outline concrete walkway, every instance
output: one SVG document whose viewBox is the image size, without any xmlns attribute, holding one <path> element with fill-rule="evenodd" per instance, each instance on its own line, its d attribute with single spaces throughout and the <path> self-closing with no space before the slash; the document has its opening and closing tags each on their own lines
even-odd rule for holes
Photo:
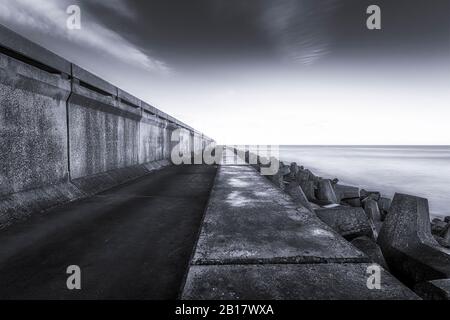
<svg viewBox="0 0 450 320">
<path fill-rule="evenodd" d="M 18 298 L 37 299 L 175 299 L 179 292 L 197 236 L 204 210 L 213 182 L 217 168 L 208 166 L 173 166 L 162 169 L 142 178 L 103 193 L 91 198 L 69 204 L 41 215 L 36 215 L 27 221 L 0 231 L 0 299 Z M 82 290 L 67 291 L 66 282 L 67 278 L 66 269 L 70 265 L 77 265 L 81 267 Z"/>
<path fill-rule="evenodd" d="M 369 263 L 368 258 L 340 236 L 324 224 L 310 211 L 296 206 L 287 195 L 273 185 L 250 166 L 221 165 L 219 170 L 205 216 L 201 232 L 182 295 L 183 299 L 412 299 L 417 298 L 414 293 L 404 286 L 385 271 L 381 270 L 381 289 L 368 290 L 367 284 Z"/>
</svg>

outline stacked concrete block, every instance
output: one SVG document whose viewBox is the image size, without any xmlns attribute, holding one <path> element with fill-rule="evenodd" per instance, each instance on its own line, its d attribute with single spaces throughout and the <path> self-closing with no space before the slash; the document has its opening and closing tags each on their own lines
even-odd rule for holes
<svg viewBox="0 0 450 320">
<path fill-rule="evenodd" d="M 388 266 L 384 258 L 381 250 L 377 243 L 372 239 L 366 236 L 362 236 L 354 239 L 351 242 L 354 246 L 367 255 L 371 260 L 373 262 L 381 266 L 386 270 L 389 270 Z"/>
<path fill-rule="evenodd" d="M 381 228 L 382 223 L 381 218 L 381 216 L 377 201 L 371 199 L 367 199 L 364 203 L 364 209 L 369 218 L 370 219 L 374 222 L 377 232 L 379 232 Z"/>
<path fill-rule="evenodd" d="M 332 208 L 323 208 L 315 210 L 316 215 L 325 223 L 340 234 L 347 239 L 353 239 L 362 236 L 366 236 L 372 239 L 376 239 L 376 231 L 372 221 L 368 217 L 362 208 L 359 208 L 340 206 Z"/>
<path fill-rule="evenodd" d="M 428 201 L 423 198 L 402 194 L 396 194 L 394 198 L 388 215 L 382 227 L 377 241 L 381 248 L 384 256 L 392 272 L 398 277 L 410 286 L 426 281 L 432 280 L 450 278 L 450 252 L 438 244 L 432 236 L 429 217 Z"/>
<path fill-rule="evenodd" d="M 335 204 L 339 203 L 336 196 L 334 189 L 332 185 L 331 180 L 327 179 L 320 179 L 318 182 L 318 186 L 316 194 L 317 199 L 331 204 Z"/>
<path fill-rule="evenodd" d="M 379 197 L 381 198 L 377 201 L 379 209 L 380 210 L 381 220 L 384 221 L 389 211 L 390 205 L 391 207 L 392 200 L 388 198 L 384 197 Z"/>
<path fill-rule="evenodd" d="M 360 190 L 358 187 L 350 186 L 339 184 L 338 183 L 334 185 L 334 188 L 337 199 L 340 203 L 344 203 L 355 207 L 361 207 L 360 194 Z"/>
<path fill-rule="evenodd" d="M 308 200 L 305 194 L 297 181 L 292 181 L 286 186 L 285 191 L 290 195 L 294 202 L 299 204 L 304 207 L 313 212 L 314 210 L 311 204 Z"/>
<path fill-rule="evenodd" d="M 420 283 L 415 286 L 414 291 L 421 297 L 426 300 L 450 300 L 450 279 L 438 279 L 440 280 L 425 281 L 427 282 Z"/>
</svg>

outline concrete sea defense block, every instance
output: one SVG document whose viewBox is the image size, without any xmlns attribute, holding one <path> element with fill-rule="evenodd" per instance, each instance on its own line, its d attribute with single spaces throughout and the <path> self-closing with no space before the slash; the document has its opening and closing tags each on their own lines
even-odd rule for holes
<svg viewBox="0 0 450 320">
<path fill-rule="evenodd" d="M 443 236 L 445 234 L 449 227 L 449 224 L 437 218 L 436 218 L 432 220 L 431 225 L 431 230 L 432 234 L 439 236 Z"/>
<path fill-rule="evenodd" d="M 299 181 L 299 185 L 305 194 L 306 198 L 307 196 L 308 201 L 315 201 L 317 200 L 315 196 L 315 185 L 313 181 L 304 180 L 300 180 L 302 181 Z"/>
<path fill-rule="evenodd" d="M 450 300 L 450 279 L 441 279 L 437 280 L 434 280 L 421 283 L 415 286 L 414 290 L 418 295 L 424 299 L 429 300 Z"/>
<path fill-rule="evenodd" d="M 295 180 L 296 178 L 296 176 L 300 169 L 299 168 L 297 164 L 298 163 L 292 162 L 290 165 L 290 174 L 289 176 L 290 180 Z"/>
<path fill-rule="evenodd" d="M 368 217 L 362 208 L 361 208 L 339 206 L 334 208 L 319 209 L 315 210 L 316 214 L 319 218 L 333 229 L 346 238 L 351 239 L 361 236 L 367 236 L 370 238 L 375 238 L 374 232 L 375 228 L 372 221 Z"/>
<path fill-rule="evenodd" d="M 367 191 L 364 189 L 363 188 L 360 192 L 360 194 L 361 200 L 365 201 L 364 200 L 369 198 L 375 200 L 375 201 L 379 201 L 381 197 L 381 196 L 380 192 L 376 191 Z"/>
<path fill-rule="evenodd" d="M 389 213 L 381 229 L 378 239 L 378 243 L 389 266 L 394 275 L 410 286 L 420 282 L 450 277 L 450 251 L 440 246 L 434 239 L 431 233 L 431 229 L 429 219 L 428 201 L 423 198 L 402 194 L 395 194 Z"/>
<path fill-rule="evenodd" d="M 292 181 L 286 186 L 285 191 L 285 192 L 289 194 L 295 203 L 297 203 L 306 208 L 312 212 L 314 212 L 314 210 L 311 204 L 308 200 L 305 194 L 302 189 L 299 185 L 298 182 Z"/>
<path fill-rule="evenodd" d="M 374 222 L 377 232 L 379 232 L 382 224 L 380 211 L 378 207 L 377 201 L 371 199 L 367 199 L 364 203 L 364 209 L 369 218 L 370 219 Z"/>
<path fill-rule="evenodd" d="M 290 175 L 290 167 L 283 164 L 283 162 L 280 162 L 280 166 L 278 172 L 279 175 L 284 176 Z"/>
<path fill-rule="evenodd" d="M 392 201 L 391 199 L 384 197 L 382 197 L 377 201 L 381 216 L 381 220 L 384 221 L 387 214 L 388 214 Z"/>
<path fill-rule="evenodd" d="M 351 186 L 339 184 L 338 183 L 333 185 L 338 202 L 343 204 L 345 205 L 349 205 L 353 207 L 361 207 L 360 190 L 358 187 Z"/>
<path fill-rule="evenodd" d="M 319 178 L 312 173 L 309 169 L 302 169 L 300 168 L 296 176 L 297 181 L 311 181 L 318 182 Z"/>
<path fill-rule="evenodd" d="M 389 269 L 386 262 L 384 258 L 381 250 L 377 243 L 372 239 L 371 239 L 366 236 L 362 236 L 354 239 L 351 241 L 352 245 L 353 245 L 364 253 L 374 262 L 378 264 L 384 268 L 384 269 L 389 270 Z"/>
<path fill-rule="evenodd" d="M 434 235 L 434 237 L 438 243 L 442 246 L 446 248 L 450 248 L 450 227 L 447 227 L 446 231 L 444 232 L 443 232 L 442 236 Z"/>
<path fill-rule="evenodd" d="M 325 201 L 331 203 L 339 203 L 336 196 L 334 189 L 332 185 L 331 180 L 327 179 L 322 179 L 318 181 L 318 188 L 316 193 L 316 197 L 318 200 Z"/>
<path fill-rule="evenodd" d="M 358 187 L 350 186 L 339 184 L 335 184 L 334 187 L 335 193 L 338 201 L 340 201 L 350 199 L 359 199 L 360 197 L 360 190 Z"/>
<path fill-rule="evenodd" d="M 448 227 L 446 232 L 443 237 L 446 244 L 450 246 L 450 227 Z"/>
</svg>

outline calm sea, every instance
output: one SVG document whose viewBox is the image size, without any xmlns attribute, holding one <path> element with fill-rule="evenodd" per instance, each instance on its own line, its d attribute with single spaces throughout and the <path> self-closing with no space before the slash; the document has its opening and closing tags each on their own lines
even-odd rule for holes
<svg viewBox="0 0 450 320">
<path fill-rule="evenodd" d="M 338 178 L 341 183 L 357 186 L 368 190 L 379 191 L 387 197 L 393 197 L 395 191 L 428 198 L 431 216 L 450 216 L 450 146 L 280 146 L 280 159 L 286 162 L 295 162 L 308 168 L 317 175 L 328 178 Z"/>
</svg>

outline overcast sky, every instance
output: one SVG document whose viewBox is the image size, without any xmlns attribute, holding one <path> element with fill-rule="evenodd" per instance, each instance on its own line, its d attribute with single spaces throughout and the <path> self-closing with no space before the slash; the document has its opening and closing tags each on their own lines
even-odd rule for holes
<svg viewBox="0 0 450 320">
<path fill-rule="evenodd" d="M 350 0 L 165 0 L 158 1 L 120 0 L 95 1 L 54 0 L 0 0 L 0 22 L 14 30 L 87 69 L 216 139 L 219 143 L 236 144 L 450 144 L 450 0 L 384 0 L 380 1 Z M 371 4 L 380 5 L 382 12 L 382 30 L 367 30 L 365 10 Z M 80 5 L 82 30 L 66 29 L 66 8 L 72 4 Z"/>
</svg>

